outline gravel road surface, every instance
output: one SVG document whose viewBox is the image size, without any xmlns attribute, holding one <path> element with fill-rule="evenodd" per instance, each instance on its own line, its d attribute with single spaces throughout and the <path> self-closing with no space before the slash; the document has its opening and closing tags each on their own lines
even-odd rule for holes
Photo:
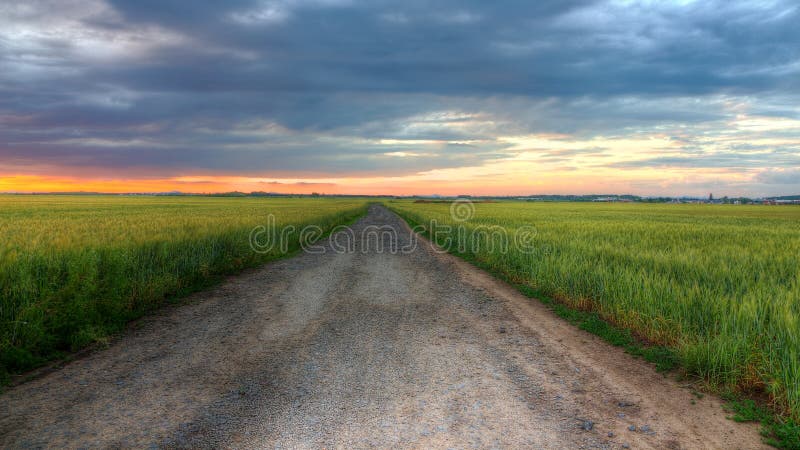
<svg viewBox="0 0 800 450">
<path fill-rule="evenodd" d="M 709 396 L 697 400 L 689 389 L 655 372 L 651 366 L 563 322 L 543 306 L 459 259 L 435 251 L 423 240 L 413 252 L 392 251 L 413 241 L 404 222 L 383 207 L 371 206 L 368 215 L 352 227 L 356 236 L 379 225 L 398 229 L 398 241 L 390 242 L 388 236 L 356 245 L 354 251 L 300 254 L 230 278 L 214 289 L 191 296 L 183 305 L 166 308 L 136 323 L 108 346 L 0 395 L 0 447 L 333 448 L 401 447 L 430 448 L 762 448 L 756 427 L 727 421 L 719 400 Z"/>
</svg>

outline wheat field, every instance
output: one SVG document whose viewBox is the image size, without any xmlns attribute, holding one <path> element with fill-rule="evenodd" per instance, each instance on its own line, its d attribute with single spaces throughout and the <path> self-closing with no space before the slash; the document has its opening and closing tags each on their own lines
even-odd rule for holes
<svg viewBox="0 0 800 450">
<path fill-rule="evenodd" d="M 700 375 L 718 387 L 740 391 L 763 390 L 769 393 L 778 409 L 800 418 L 800 208 L 789 206 L 557 203 L 510 202 L 475 203 L 473 217 L 465 222 L 454 221 L 448 204 L 391 201 L 386 204 L 410 222 L 423 225 L 429 233 L 431 220 L 450 226 L 454 232 L 470 233 L 478 227 L 500 226 L 510 236 L 523 225 L 531 230 L 532 250 L 524 252 L 515 247 L 513 238 L 506 253 L 484 247 L 453 249 L 493 271 L 575 308 L 596 311 L 605 319 L 649 341 L 673 348 L 682 365 L 691 373 Z M 452 237 L 442 234 L 438 242 Z"/>
<path fill-rule="evenodd" d="M 94 196 L 6 196 L 0 196 L 0 311 L 0 378 L 36 367 L 49 360 L 106 338 L 132 320 L 168 301 L 209 285 L 221 276 L 283 256 L 280 244 L 268 251 L 254 252 L 250 245 L 250 233 L 255 226 L 268 224 L 271 214 L 278 228 L 294 224 L 295 231 L 281 236 L 283 246 L 290 251 L 299 248 L 300 229 L 307 225 L 316 225 L 325 230 L 349 221 L 366 211 L 366 201 L 359 199 Z"/>
</svg>

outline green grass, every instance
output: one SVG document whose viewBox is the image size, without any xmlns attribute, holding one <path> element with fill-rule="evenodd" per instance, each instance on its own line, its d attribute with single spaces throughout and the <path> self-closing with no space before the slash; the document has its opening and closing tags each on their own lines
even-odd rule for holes
<svg viewBox="0 0 800 450">
<path fill-rule="evenodd" d="M 778 448 L 790 450 L 800 450 L 800 424 L 789 418 L 784 418 L 777 416 L 772 412 L 759 405 L 754 401 L 750 399 L 741 399 L 731 395 L 725 408 L 734 414 L 729 418 L 738 422 L 757 422 L 762 424 L 762 433 L 767 443 Z"/>
<path fill-rule="evenodd" d="M 355 199 L 276 199 L 254 198 L 78 196 L 0 196 L 0 370 L 0 380 L 8 380 L 10 374 L 24 372 L 95 342 L 102 341 L 134 319 L 168 302 L 216 282 L 222 276 L 278 258 L 286 254 L 277 246 L 267 253 L 255 253 L 250 246 L 250 233 L 254 226 L 267 224 L 269 215 L 274 215 L 276 228 L 294 224 L 295 231 L 282 237 L 289 252 L 299 249 L 301 236 L 299 230 L 312 223 L 327 231 L 366 212 L 366 201 Z"/>
<path fill-rule="evenodd" d="M 624 348 L 626 352 L 654 364 L 659 372 L 666 372 L 674 369 L 678 366 L 677 358 L 673 350 L 661 345 L 653 345 L 636 338 L 629 330 L 618 327 L 601 318 L 596 312 L 573 309 L 561 303 L 542 292 L 531 288 L 529 284 L 519 282 L 508 278 L 504 273 L 476 258 L 473 253 L 461 252 L 456 250 L 450 252 L 491 273 L 516 287 L 522 293 L 528 297 L 536 299 L 548 306 L 556 315 L 579 328 L 596 335 L 612 345 Z M 412 227 L 424 225 L 409 219 L 405 219 Z"/>
<path fill-rule="evenodd" d="M 431 219 L 454 228 L 449 237 L 458 243 L 481 227 L 500 226 L 510 237 L 523 226 L 533 226 L 531 252 L 522 252 L 511 238 L 508 252 L 488 250 L 489 234 L 480 234 L 478 249 L 464 248 L 455 251 L 513 282 L 552 299 L 569 308 L 558 313 L 626 348 L 635 336 L 653 344 L 646 358 L 669 365 L 678 363 L 690 373 L 704 378 L 719 389 L 742 393 L 761 391 L 769 393 L 773 408 L 796 421 L 800 415 L 800 218 L 800 208 L 786 207 L 703 205 L 536 203 L 514 202 L 476 203 L 474 217 L 463 224 L 452 220 L 448 204 L 390 201 L 385 204 L 413 223 L 430 224 Z M 437 243 L 447 245 L 448 234 L 441 234 Z M 621 334 L 608 330 L 626 330 Z"/>
</svg>

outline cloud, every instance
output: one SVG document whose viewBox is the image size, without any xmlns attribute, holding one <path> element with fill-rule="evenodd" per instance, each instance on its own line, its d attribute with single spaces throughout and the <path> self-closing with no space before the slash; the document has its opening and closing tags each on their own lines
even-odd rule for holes
<svg viewBox="0 0 800 450">
<path fill-rule="evenodd" d="M 800 73 L 800 8 L 792 1 L 627 2 L 582 0 L 529 2 L 438 1 L 260 0 L 209 1 L 155 0 L 35 1 L 0 5 L 0 140 L 0 170 L 30 173 L 100 171 L 118 174 L 158 173 L 165 176 L 218 171 L 227 174 L 310 176 L 401 176 L 439 169 L 476 167 L 519 156 L 504 137 L 558 132 L 576 140 L 667 134 L 681 143 L 681 154 L 644 154 L 603 147 L 604 167 L 620 169 L 674 167 L 775 168 L 797 162 Z M 556 144 L 542 150 L 542 157 L 569 167 L 582 165 L 590 150 L 565 150 Z M 731 143 L 725 130 L 743 114 L 762 122 L 736 122 L 738 139 Z"/>
<path fill-rule="evenodd" d="M 755 181 L 765 184 L 778 184 L 795 185 L 800 186 L 800 169 L 769 169 L 760 173 L 755 177 Z"/>
<path fill-rule="evenodd" d="M 687 168 L 715 168 L 744 169 L 764 167 L 769 167 L 775 164 L 775 160 L 766 160 L 760 155 L 747 154 L 725 153 L 726 154 L 686 156 L 667 156 L 610 163 L 604 167 L 619 168 L 674 168 L 678 167 Z M 779 161 L 783 164 L 800 165 L 800 155 L 792 155 Z"/>
</svg>

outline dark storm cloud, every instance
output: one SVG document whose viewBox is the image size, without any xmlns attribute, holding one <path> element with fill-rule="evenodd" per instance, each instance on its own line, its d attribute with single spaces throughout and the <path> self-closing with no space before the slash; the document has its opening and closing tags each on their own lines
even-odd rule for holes
<svg viewBox="0 0 800 450">
<path fill-rule="evenodd" d="M 220 151 L 219 147 L 204 147 L 182 144 L 169 147 L 151 143 L 109 144 L 103 141 L 67 142 L 60 143 L 11 145 L 0 149 L 0 157 L 5 163 L 19 166 L 30 165 L 32 161 L 45 168 L 69 168 L 71 175 L 88 175 L 154 177 L 170 176 L 177 173 L 226 174 L 232 173 L 255 176 L 268 173 L 274 176 L 303 176 L 316 177 L 353 175 L 358 176 L 370 175 L 387 176 L 432 169 L 477 164 L 485 160 L 497 158 L 500 153 L 458 145 L 439 146 L 434 153 L 414 153 L 403 157 L 396 155 L 406 150 L 418 151 L 418 147 L 408 148 L 397 146 L 389 149 L 371 145 L 354 146 L 335 143 L 276 143 L 265 145 L 239 147 Z"/>
<path fill-rule="evenodd" d="M 149 168 L 172 174 L 187 170 L 272 174 L 401 174 L 436 168 L 474 165 L 503 156 L 504 145 L 493 141 L 497 136 L 538 132 L 613 133 L 625 128 L 669 122 L 697 123 L 722 120 L 727 114 L 716 97 L 781 98 L 800 89 L 800 11 L 794 2 L 749 3 L 721 1 L 647 4 L 586 1 L 445 1 L 363 2 L 343 0 L 211 1 L 115 0 L 38 2 L 0 7 L 0 149 L 0 166 L 31 167 L 57 166 L 106 168 L 112 171 L 143 171 Z M 716 159 L 664 158 L 629 165 L 739 165 L 734 154 Z M 798 111 L 790 106 L 765 102 L 757 105 L 765 115 L 792 117 Z M 413 143 L 417 140 L 481 141 L 467 145 Z M 408 158 L 391 157 L 392 152 L 415 152 Z M 786 162 L 762 157 L 761 166 Z M 381 144 L 379 140 L 411 141 Z"/>
<path fill-rule="evenodd" d="M 147 88 L 277 91 L 389 91 L 461 95 L 505 93 L 538 96 L 677 93 L 702 94 L 723 88 L 744 91 L 772 88 L 778 85 L 797 86 L 797 80 L 780 71 L 800 58 L 800 32 L 794 25 L 800 16 L 795 6 L 787 2 L 748 7 L 746 3 L 702 2 L 689 6 L 623 7 L 600 3 L 556 1 L 546 2 L 363 2 L 331 1 L 193 2 L 189 9 L 184 2 L 112 1 L 127 24 L 150 24 L 174 29 L 188 36 L 199 48 L 163 49 L 170 58 L 112 75 Z M 204 43 L 258 56 L 252 61 L 229 65 L 217 55 L 197 54 Z"/>
</svg>

